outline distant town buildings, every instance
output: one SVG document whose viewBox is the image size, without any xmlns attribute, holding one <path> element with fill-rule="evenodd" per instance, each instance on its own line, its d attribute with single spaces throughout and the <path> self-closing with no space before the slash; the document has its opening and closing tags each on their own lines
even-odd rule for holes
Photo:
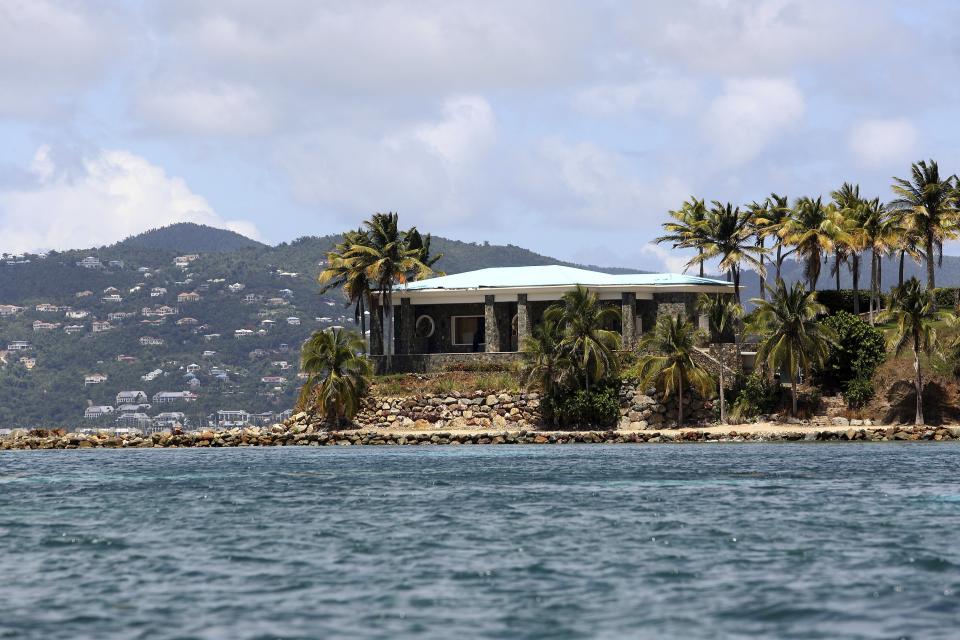
<svg viewBox="0 0 960 640">
<path fill-rule="evenodd" d="M 38 320 L 34 321 L 32 326 L 34 332 L 49 331 L 59 328 L 61 326 L 60 323 L 54 323 Z"/>
<path fill-rule="evenodd" d="M 178 294 L 177 299 L 178 303 L 191 303 L 200 301 L 201 297 L 198 293 L 194 292 L 185 292 Z"/>
<path fill-rule="evenodd" d="M 18 315 L 24 311 L 24 307 L 20 306 L 13 305 L 5 304 L 0 306 L 0 317 L 8 317 Z"/>
<path fill-rule="evenodd" d="M 73 335 L 83 333 L 85 329 L 84 325 L 76 324 L 72 324 L 64 326 L 64 332 L 69 335 Z"/>
<path fill-rule="evenodd" d="M 145 392 L 138 390 L 132 391 L 122 391 L 117 394 L 115 404 L 118 405 L 147 403 L 148 397 Z"/>
<path fill-rule="evenodd" d="M 89 269 L 102 269 L 103 265 L 99 259 L 93 256 L 88 256 L 80 261 L 76 262 L 76 266 Z"/>
<path fill-rule="evenodd" d="M 152 400 L 153 404 L 164 404 L 178 402 L 191 402 L 196 401 L 199 397 L 194 393 L 189 391 L 165 392 L 159 392 L 154 395 Z"/>
<path fill-rule="evenodd" d="M 92 331 L 94 333 L 100 333 L 112 330 L 114 328 L 112 324 L 108 321 L 93 321 L 91 325 Z"/>
<path fill-rule="evenodd" d="M 99 373 L 95 373 L 93 374 L 89 374 L 84 376 L 84 382 L 85 386 L 101 384 L 106 381 L 107 381 L 108 377 L 107 375 Z"/>
<path fill-rule="evenodd" d="M 7 351 L 19 351 L 28 350 L 32 348 L 31 342 L 25 341 L 13 341 L 7 345 Z"/>
<path fill-rule="evenodd" d="M 84 419 L 96 419 L 114 412 L 114 407 L 110 406 L 90 406 L 85 409 L 84 414 Z"/>
<path fill-rule="evenodd" d="M 164 344 L 164 339 L 162 338 L 151 336 L 144 336 L 139 339 L 139 343 L 143 346 L 159 346 Z"/>
</svg>

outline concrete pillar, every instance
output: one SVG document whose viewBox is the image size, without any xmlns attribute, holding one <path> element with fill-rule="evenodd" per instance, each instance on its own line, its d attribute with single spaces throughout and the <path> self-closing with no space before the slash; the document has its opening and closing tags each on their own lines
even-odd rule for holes
<svg viewBox="0 0 960 640">
<path fill-rule="evenodd" d="M 484 305 L 485 331 L 485 352 L 500 352 L 500 333 L 495 304 L 495 295 L 486 295 Z"/>
<path fill-rule="evenodd" d="M 413 353 L 414 347 L 415 320 L 413 306 L 409 298 L 402 298 L 400 306 L 399 329 L 399 344 L 398 353 L 405 354 Z"/>
<path fill-rule="evenodd" d="M 523 344 L 525 339 L 531 335 L 532 329 L 532 323 L 527 294 L 518 294 L 517 305 L 518 337 L 518 351 L 523 350 Z"/>
<path fill-rule="evenodd" d="M 383 346 L 383 329 L 382 324 L 381 309 L 375 297 L 371 302 L 370 315 L 370 330 L 369 351 L 370 355 L 381 355 L 384 353 Z"/>
<path fill-rule="evenodd" d="M 630 349 L 635 345 L 637 334 L 635 322 L 636 310 L 636 294 L 633 292 L 622 292 L 621 297 L 622 329 L 622 349 Z"/>
</svg>

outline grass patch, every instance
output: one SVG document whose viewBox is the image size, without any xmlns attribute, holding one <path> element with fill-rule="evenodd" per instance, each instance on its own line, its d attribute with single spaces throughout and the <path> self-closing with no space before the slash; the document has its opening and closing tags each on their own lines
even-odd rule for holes
<svg viewBox="0 0 960 640">
<path fill-rule="evenodd" d="M 519 374 L 512 371 L 450 371 L 433 374 L 394 374 L 374 377 L 372 388 L 373 395 L 399 397 L 428 394 L 437 395 L 449 395 L 455 392 L 463 394 L 477 391 L 500 392 L 518 392 L 521 388 Z"/>
</svg>

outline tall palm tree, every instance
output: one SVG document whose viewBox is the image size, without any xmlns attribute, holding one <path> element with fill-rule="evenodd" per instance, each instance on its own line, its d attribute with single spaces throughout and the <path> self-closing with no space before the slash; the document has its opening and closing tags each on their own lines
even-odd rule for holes
<svg viewBox="0 0 960 640">
<path fill-rule="evenodd" d="M 788 196 L 772 193 L 767 199 L 766 214 L 766 225 L 763 235 L 775 237 L 776 253 L 773 260 L 775 267 L 775 282 L 781 280 L 782 263 L 796 249 L 791 249 L 785 252 L 783 238 L 781 231 L 793 216 L 793 210 L 789 204 Z"/>
<path fill-rule="evenodd" d="M 770 204 L 768 199 L 761 202 L 754 201 L 746 206 L 749 216 L 749 226 L 755 240 L 756 246 L 760 249 L 759 258 L 760 264 L 762 271 L 758 271 L 760 295 L 761 299 L 765 297 L 765 291 L 766 275 L 764 262 L 765 258 L 765 241 L 769 234 L 767 230 L 770 223 L 768 211 Z"/>
<path fill-rule="evenodd" d="M 805 262 L 804 273 L 811 291 L 815 291 L 824 255 L 831 251 L 838 240 L 842 241 L 845 237 L 842 221 L 833 205 L 824 205 L 821 198 L 800 197 L 795 204 L 793 217 L 785 223 L 780 232 L 781 240 L 794 246 L 797 253 Z"/>
<path fill-rule="evenodd" d="M 371 284 L 375 287 L 379 305 L 383 310 L 383 336 L 384 346 L 383 353 L 388 357 L 393 355 L 395 349 L 394 338 L 393 290 L 396 285 L 430 276 L 433 272 L 431 268 L 423 262 L 423 245 L 411 247 L 407 239 L 416 232 L 415 227 L 404 233 L 399 230 L 397 213 L 375 213 L 364 225 L 369 244 L 361 244 L 353 245 L 350 250 L 350 256 L 361 260 L 367 265 L 366 272 Z"/>
<path fill-rule="evenodd" d="M 869 317 L 871 325 L 875 323 L 875 313 L 878 309 L 880 297 L 881 283 L 881 266 L 883 258 L 888 254 L 901 234 L 901 230 L 896 225 L 896 218 L 890 215 L 885 206 L 880 202 L 879 197 L 865 203 L 859 223 L 865 242 L 864 250 L 869 249 L 871 253 L 870 272 L 870 298 Z"/>
<path fill-rule="evenodd" d="M 833 268 L 836 279 L 836 290 L 840 291 L 840 268 L 842 264 L 847 264 L 851 273 L 854 294 L 853 307 L 855 315 L 860 313 L 859 285 L 861 253 L 867 248 L 868 240 L 863 225 L 868 213 L 868 203 L 860 197 L 859 185 L 854 185 L 845 182 L 840 188 L 831 193 L 838 215 L 838 221 L 844 233 L 834 244 L 835 250 L 835 260 Z"/>
<path fill-rule="evenodd" d="M 724 204 L 714 200 L 703 223 L 705 229 L 704 252 L 690 262 L 720 258 L 719 265 L 720 269 L 728 273 L 728 279 L 733 281 L 736 301 L 740 302 L 740 275 L 742 262 L 752 266 L 761 274 L 766 272 L 759 258 L 764 252 L 752 239 L 751 217 L 749 211 L 741 211 L 740 207 L 735 207 L 730 203 Z"/>
<path fill-rule="evenodd" d="M 617 351 L 620 347 L 620 334 L 606 328 L 620 318 L 620 309 L 600 304 L 597 295 L 578 284 L 575 289 L 564 294 L 559 304 L 551 306 L 544 314 L 545 321 L 553 322 L 562 328 L 561 347 L 576 365 L 576 370 L 585 390 L 589 392 L 591 383 L 601 380 L 618 369 Z"/>
<path fill-rule="evenodd" d="M 689 200 L 685 201 L 678 210 L 668 212 L 673 220 L 665 223 L 661 226 L 668 233 L 655 239 L 656 244 L 670 242 L 674 248 L 691 248 L 696 249 L 699 257 L 699 276 L 704 278 L 704 262 L 702 258 L 706 241 L 705 236 L 705 230 L 703 224 L 706 218 L 707 210 L 704 199 L 698 199 L 692 196 Z"/>
<path fill-rule="evenodd" d="M 911 278 L 901 287 L 897 287 L 892 294 L 890 307 L 881 317 L 883 322 L 890 321 L 897 323 L 892 346 L 894 351 L 898 356 L 907 344 L 910 344 L 913 354 L 915 377 L 916 404 L 915 425 L 924 425 L 922 394 L 922 374 L 919 357 L 921 352 L 929 354 L 934 351 L 936 343 L 936 331 L 933 324 L 942 317 L 935 308 L 934 297 L 931 289 L 924 289 L 916 278 Z"/>
<path fill-rule="evenodd" d="M 335 328 L 315 332 L 304 344 L 301 353 L 301 371 L 309 375 L 300 392 L 298 405 L 303 408 L 314 408 L 334 427 L 354 417 L 369 389 L 369 384 L 372 373 L 370 362 L 362 353 L 364 340 L 355 333 Z"/>
<path fill-rule="evenodd" d="M 698 309 L 700 313 L 706 316 L 709 327 L 711 352 L 727 331 L 735 327 L 742 315 L 742 307 L 727 296 L 701 294 L 698 299 Z M 721 355 L 713 353 L 719 369 L 719 387 L 720 419 L 721 423 L 726 423 L 726 410 L 724 392 L 724 373 L 725 365 Z"/>
<path fill-rule="evenodd" d="M 661 390 L 666 400 L 676 392 L 678 400 L 678 425 L 683 426 L 684 388 L 693 388 L 706 398 L 712 394 L 714 383 L 708 371 L 694 360 L 695 345 L 703 338 L 701 332 L 684 316 L 663 315 L 658 320 L 654 330 L 644 336 L 639 345 L 639 349 L 642 354 L 638 362 L 641 385 L 646 386 L 652 385 Z"/>
<path fill-rule="evenodd" d="M 798 280 L 790 289 L 780 280 L 772 291 L 770 300 L 752 299 L 757 306 L 751 328 L 762 336 L 756 355 L 757 361 L 765 361 L 774 369 L 778 368 L 789 372 L 791 380 L 792 415 L 796 417 L 797 409 L 796 381 L 798 372 L 808 373 L 814 365 L 822 364 L 826 358 L 830 347 L 836 340 L 835 333 L 827 325 L 816 322 L 817 316 L 826 312 L 825 307 L 816 301 L 816 291 L 806 289 Z"/>
<path fill-rule="evenodd" d="M 894 177 L 892 189 L 897 197 L 890 205 L 892 209 L 906 214 L 906 222 L 923 241 L 923 252 L 927 273 L 927 286 L 929 290 L 935 289 L 934 253 L 938 252 L 942 262 L 942 247 L 944 240 L 956 237 L 958 220 L 957 193 L 953 178 L 941 178 L 937 163 L 932 160 L 913 163 L 911 167 L 911 176 L 910 180 Z"/>
<path fill-rule="evenodd" d="M 371 287 L 367 272 L 368 265 L 363 256 L 350 251 L 353 246 L 361 244 L 369 244 L 367 235 L 362 229 L 345 233 L 341 242 L 336 245 L 334 249 L 328 253 L 326 268 L 317 276 L 321 287 L 320 293 L 323 294 L 335 288 L 342 288 L 348 306 L 352 304 L 355 308 L 355 318 L 361 328 L 361 335 L 366 336 L 366 312 L 370 306 Z"/>
</svg>

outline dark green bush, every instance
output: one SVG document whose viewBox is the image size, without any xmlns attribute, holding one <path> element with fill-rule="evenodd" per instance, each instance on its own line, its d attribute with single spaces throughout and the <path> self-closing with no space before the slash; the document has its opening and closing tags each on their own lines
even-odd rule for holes
<svg viewBox="0 0 960 640">
<path fill-rule="evenodd" d="M 854 309 L 854 291 L 850 289 L 843 289 L 839 291 L 833 290 L 817 290 L 817 301 L 824 305 L 827 309 L 829 314 L 835 314 L 839 312 L 853 313 Z M 860 308 L 861 313 L 867 312 L 869 308 L 869 290 L 859 290 Z"/>
<path fill-rule="evenodd" d="M 861 408 L 874 397 L 874 388 L 872 380 L 869 378 L 857 377 L 847 382 L 843 395 L 850 408 Z"/>
<path fill-rule="evenodd" d="M 731 415 L 738 418 L 748 418 L 775 411 L 778 406 L 781 391 L 780 385 L 759 371 L 755 371 L 741 380 L 736 398 L 733 404 Z"/>
<path fill-rule="evenodd" d="M 823 319 L 824 323 L 836 332 L 838 340 L 837 345 L 831 348 L 829 357 L 822 367 L 815 372 L 815 376 L 824 388 L 835 391 L 843 390 L 849 382 L 856 378 L 870 379 L 879 365 L 883 362 L 886 356 L 886 343 L 882 332 L 850 313 L 841 312 Z"/>
<path fill-rule="evenodd" d="M 549 416 L 555 426 L 580 428 L 585 427 L 610 427 L 615 426 L 619 418 L 619 382 L 609 382 L 588 391 L 582 390 L 570 391 L 544 400 L 544 415 Z"/>
<path fill-rule="evenodd" d="M 958 299 L 960 299 L 960 288 L 954 287 L 939 287 L 934 289 L 934 296 L 937 307 L 941 309 L 956 308 L 958 305 Z"/>
</svg>

